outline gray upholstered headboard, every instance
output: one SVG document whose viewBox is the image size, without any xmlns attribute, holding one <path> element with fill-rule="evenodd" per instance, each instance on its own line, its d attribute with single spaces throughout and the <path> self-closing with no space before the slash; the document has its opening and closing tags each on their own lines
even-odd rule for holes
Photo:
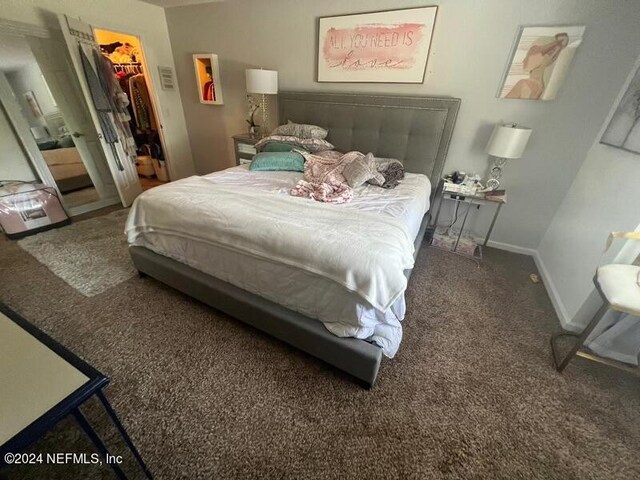
<svg viewBox="0 0 640 480">
<path fill-rule="evenodd" d="M 341 152 L 356 150 L 366 153 L 371 152 L 377 157 L 396 158 L 403 162 L 407 172 L 427 174 L 435 188 L 441 176 L 461 100 L 457 98 L 441 97 L 378 96 L 351 94 L 332 94 L 301 92 L 283 92 L 278 95 L 279 121 L 282 125 L 288 121 L 318 125 L 329 130 L 328 140 Z"/>
</svg>

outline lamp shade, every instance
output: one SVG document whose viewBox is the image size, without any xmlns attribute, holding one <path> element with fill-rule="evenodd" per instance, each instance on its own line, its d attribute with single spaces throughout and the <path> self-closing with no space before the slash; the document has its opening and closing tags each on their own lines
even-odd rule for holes
<svg viewBox="0 0 640 480">
<path fill-rule="evenodd" d="M 277 71 L 257 69 L 246 69 L 246 88 L 248 93 L 263 94 L 278 94 L 278 75 Z"/>
<path fill-rule="evenodd" d="M 516 159 L 522 156 L 530 137 L 532 130 L 529 128 L 518 126 L 514 124 L 498 124 L 495 127 L 487 145 L 486 152 L 493 157 Z"/>
</svg>

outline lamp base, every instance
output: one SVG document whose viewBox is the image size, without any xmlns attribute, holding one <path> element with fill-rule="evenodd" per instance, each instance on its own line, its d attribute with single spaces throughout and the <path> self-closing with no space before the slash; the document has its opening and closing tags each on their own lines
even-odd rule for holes
<svg viewBox="0 0 640 480">
<path fill-rule="evenodd" d="M 491 178 L 487 181 L 486 186 L 486 191 L 493 191 L 498 189 L 500 185 L 500 183 L 497 179 Z"/>
<path fill-rule="evenodd" d="M 490 190 L 495 190 L 499 188 L 500 184 L 500 180 L 503 174 L 503 170 L 506 164 L 506 159 L 504 158 L 494 157 L 492 166 L 490 168 L 490 177 L 487 181 L 486 187 Z"/>
<path fill-rule="evenodd" d="M 267 101 L 265 94 L 262 94 L 261 98 L 262 120 L 262 124 L 260 130 L 261 138 L 268 136 L 269 131 L 267 123 L 268 112 L 267 109 L 268 108 Z"/>
</svg>

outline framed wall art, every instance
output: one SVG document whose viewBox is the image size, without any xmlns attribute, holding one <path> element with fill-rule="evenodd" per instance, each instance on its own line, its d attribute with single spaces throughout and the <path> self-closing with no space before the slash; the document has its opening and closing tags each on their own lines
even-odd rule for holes
<svg viewBox="0 0 640 480">
<path fill-rule="evenodd" d="M 600 141 L 600 143 L 615 147 L 635 153 L 640 154 L 640 68 L 638 68 L 609 123 Z"/>
<path fill-rule="evenodd" d="M 423 83 L 437 12 L 437 6 L 414 8 L 319 18 L 317 82 L 365 82 L 388 83 Z"/>
<path fill-rule="evenodd" d="M 33 117 L 37 119 L 43 115 L 38 102 L 33 91 L 27 91 L 22 94 L 28 106 Z"/>
<path fill-rule="evenodd" d="M 212 105 L 222 105 L 223 101 L 222 88 L 218 58 L 217 54 L 194 54 L 193 57 L 198 95 L 200 103 Z"/>
<path fill-rule="evenodd" d="M 530 27 L 521 27 L 518 32 L 514 46 L 511 53 L 509 63 L 497 96 L 500 98 L 534 100 L 553 100 L 563 82 L 578 47 L 582 43 L 585 26 L 532 26 Z"/>
</svg>

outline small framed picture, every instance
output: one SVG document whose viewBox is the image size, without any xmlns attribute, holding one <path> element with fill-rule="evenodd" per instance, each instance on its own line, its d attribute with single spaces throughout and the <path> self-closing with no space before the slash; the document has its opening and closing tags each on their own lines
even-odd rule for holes
<svg viewBox="0 0 640 480">
<path fill-rule="evenodd" d="M 42 112 L 33 91 L 26 91 L 23 95 L 26 102 L 33 117 L 38 118 L 42 117 Z"/>
<path fill-rule="evenodd" d="M 198 94 L 200 103 L 212 105 L 222 105 L 223 101 L 222 88 L 218 58 L 217 54 L 194 54 L 193 57 Z"/>
<path fill-rule="evenodd" d="M 638 68 L 635 73 L 628 86 L 605 130 L 601 139 L 600 143 L 628 151 L 636 154 L 640 154 L 640 68 Z"/>
</svg>

